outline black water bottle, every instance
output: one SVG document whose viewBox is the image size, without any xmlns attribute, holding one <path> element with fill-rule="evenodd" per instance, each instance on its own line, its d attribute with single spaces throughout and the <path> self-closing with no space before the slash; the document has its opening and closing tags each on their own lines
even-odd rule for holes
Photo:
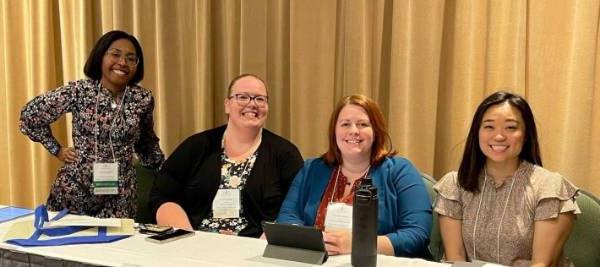
<svg viewBox="0 0 600 267">
<path fill-rule="evenodd" d="M 367 176 L 356 191 L 354 196 L 353 205 L 352 236 L 352 241 L 351 264 L 354 266 L 376 266 L 377 260 L 377 240 L 378 218 L 378 197 L 377 188 L 373 185 L 371 177 Z"/>
</svg>

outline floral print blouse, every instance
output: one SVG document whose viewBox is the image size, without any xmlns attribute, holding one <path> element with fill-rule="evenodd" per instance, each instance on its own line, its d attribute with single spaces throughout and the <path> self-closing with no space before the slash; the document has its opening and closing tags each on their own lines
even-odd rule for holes
<svg viewBox="0 0 600 267">
<path fill-rule="evenodd" d="M 127 86 L 122 95 L 118 106 L 110 90 L 101 87 L 99 81 L 84 79 L 70 82 L 66 85 L 36 97 L 22 108 L 19 129 L 33 141 L 41 143 L 51 154 L 57 155 L 61 147 L 51 132 L 50 124 L 66 113 L 72 113 L 72 138 L 78 158 L 76 162 L 64 164 L 59 170 L 50 192 L 47 203 L 50 210 L 60 210 L 66 207 L 73 213 L 99 217 L 119 217 L 135 218 L 137 209 L 136 204 L 136 173 L 133 166 L 134 152 L 144 166 L 156 169 L 164 162 L 164 155 L 159 146 L 159 140 L 155 134 L 153 118 L 154 100 L 151 92 L 137 85 Z M 94 162 L 113 162 L 113 150 L 115 160 L 119 165 L 118 195 L 95 195 L 92 180 Z"/>
<path fill-rule="evenodd" d="M 224 151 L 221 155 L 222 168 L 221 169 L 221 182 L 218 189 L 238 189 L 242 191 L 251 172 L 257 157 L 257 151 L 241 162 L 234 162 L 228 158 Z M 199 228 L 200 230 L 212 232 L 226 231 L 230 231 L 237 234 L 249 224 L 244 214 L 244 208 L 242 204 L 240 211 L 240 216 L 236 218 L 214 218 L 212 210 L 209 214 L 208 218 L 203 219 Z"/>
</svg>

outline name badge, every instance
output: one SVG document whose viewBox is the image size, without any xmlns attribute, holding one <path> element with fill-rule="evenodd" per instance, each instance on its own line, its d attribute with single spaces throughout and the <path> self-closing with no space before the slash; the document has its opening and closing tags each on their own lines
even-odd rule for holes
<svg viewBox="0 0 600 267">
<path fill-rule="evenodd" d="M 119 177 L 118 163 L 93 163 L 93 177 L 94 195 L 103 195 L 118 194 L 118 175 Z"/>
<path fill-rule="evenodd" d="M 325 221 L 325 230 L 341 230 L 352 229 L 352 213 L 353 209 L 352 206 L 344 203 L 339 203 L 333 202 L 335 203 L 329 203 L 328 206 Z"/>
<path fill-rule="evenodd" d="M 213 214 L 213 218 L 235 218 L 239 217 L 240 210 L 241 206 L 240 197 L 240 189 L 219 189 L 213 201 L 212 206 Z"/>
</svg>

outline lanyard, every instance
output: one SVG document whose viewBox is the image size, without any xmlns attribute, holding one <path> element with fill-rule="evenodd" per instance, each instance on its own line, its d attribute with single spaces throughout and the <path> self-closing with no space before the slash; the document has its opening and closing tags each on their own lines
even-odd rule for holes
<svg viewBox="0 0 600 267">
<path fill-rule="evenodd" d="M 98 87 L 95 106 L 94 121 L 95 119 L 94 134 L 95 139 L 94 146 L 95 144 L 94 153 L 94 161 L 98 162 L 98 136 L 100 130 L 98 124 L 98 115 L 99 97 L 102 86 L 100 81 L 98 81 Z M 115 115 L 113 111 L 113 117 L 110 126 L 108 134 L 109 138 L 109 144 L 112 152 L 113 162 L 117 162 L 116 161 L 112 139 L 112 129 L 117 117 L 120 112 L 123 105 L 124 105 L 129 86 L 126 86 L 125 90 L 121 98 L 121 102 L 118 106 L 118 108 Z"/>
<path fill-rule="evenodd" d="M 258 135 L 255 140 L 252 146 L 243 154 L 241 155 L 244 155 L 250 152 L 251 151 L 255 151 L 261 143 L 262 139 L 262 132 L 263 128 L 261 127 L 259 131 Z M 228 130 L 227 132 L 227 128 L 226 128 L 223 134 L 221 142 L 221 148 L 225 151 L 225 146 L 226 142 L 225 140 Z M 229 158 L 225 152 L 224 153 L 226 155 L 228 159 Z M 235 161 L 232 162 L 236 163 Z"/>
<path fill-rule="evenodd" d="M 330 203 L 333 203 L 333 200 L 336 194 L 337 184 L 341 170 L 342 166 L 340 165 L 339 165 L 337 170 L 335 179 L 334 183 L 334 187 L 330 198 Z M 357 179 L 355 180 L 366 177 L 370 169 L 370 165 L 369 165 L 363 174 Z"/>
<path fill-rule="evenodd" d="M 484 182 L 477 211 L 474 223 L 473 236 L 472 234 L 473 242 L 473 260 L 476 260 L 476 242 L 475 237 L 477 226 L 478 219 L 481 206 L 484 195 L 486 185 L 487 177 L 487 171 L 484 167 Z M 500 247 L 499 249 L 500 241 L 500 236 L 502 225 L 503 220 L 505 213 L 516 178 L 513 175 L 513 178 L 507 197 L 499 223 L 498 227 L 497 236 L 497 257 L 496 262 L 500 264 Z"/>
</svg>

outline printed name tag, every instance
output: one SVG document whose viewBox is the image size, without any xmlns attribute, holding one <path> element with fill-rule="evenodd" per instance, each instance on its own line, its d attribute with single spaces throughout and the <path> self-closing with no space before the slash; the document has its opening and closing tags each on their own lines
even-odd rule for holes
<svg viewBox="0 0 600 267">
<path fill-rule="evenodd" d="M 240 198 L 240 189 L 219 189 L 214 199 L 212 204 L 213 214 L 213 218 L 235 218 L 239 217 L 240 207 L 241 209 Z"/>
<path fill-rule="evenodd" d="M 118 194 L 118 178 L 119 172 L 118 167 L 118 163 L 93 163 L 93 176 L 94 194 L 101 195 Z"/>
<path fill-rule="evenodd" d="M 352 213 L 353 209 L 352 206 L 344 203 L 337 203 L 329 203 L 328 206 L 325 221 L 325 230 L 343 230 L 347 229 L 352 230 Z"/>
</svg>

